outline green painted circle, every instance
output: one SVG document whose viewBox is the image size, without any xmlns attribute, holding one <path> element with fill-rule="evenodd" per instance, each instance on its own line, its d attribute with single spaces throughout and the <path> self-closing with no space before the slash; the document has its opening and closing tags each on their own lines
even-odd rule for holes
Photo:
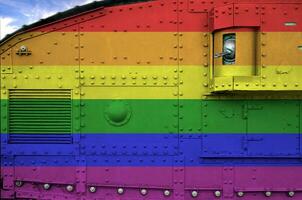
<svg viewBox="0 0 302 200">
<path fill-rule="evenodd" d="M 107 106 L 105 110 L 105 116 L 108 122 L 113 125 L 117 126 L 121 126 L 127 123 L 129 120 L 131 116 L 131 110 L 129 104 L 121 100 L 116 100 L 111 102 L 107 105 Z"/>
</svg>

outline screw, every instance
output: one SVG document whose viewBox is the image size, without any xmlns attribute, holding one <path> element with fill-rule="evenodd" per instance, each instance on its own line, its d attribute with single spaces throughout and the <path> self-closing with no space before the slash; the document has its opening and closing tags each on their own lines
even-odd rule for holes
<svg viewBox="0 0 302 200">
<path fill-rule="evenodd" d="M 20 187 L 23 185 L 23 182 L 18 180 L 16 181 L 15 182 L 15 186 Z"/>
<path fill-rule="evenodd" d="M 221 196 L 221 192 L 219 191 L 215 191 L 214 194 L 216 197 L 220 197 Z"/>
<path fill-rule="evenodd" d="M 122 188 L 118 188 L 117 191 L 117 193 L 121 195 L 122 194 L 124 193 L 124 189 Z"/>
<path fill-rule="evenodd" d="M 66 189 L 68 192 L 72 192 L 74 189 L 75 188 L 71 185 L 68 185 L 67 184 Z"/>
<path fill-rule="evenodd" d="M 198 192 L 196 191 L 192 191 L 191 194 L 193 198 L 196 198 L 198 196 Z"/>
<path fill-rule="evenodd" d="M 164 190 L 164 196 L 170 196 L 170 191 L 168 190 Z"/>
<path fill-rule="evenodd" d="M 96 187 L 92 186 L 88 188 L 90 189 L 89 190 L 91 193 L 95 193 L 96 191 Z"/>
<path fill-rule="evenodd" d="M 239 197 L 243 197 L 244 196 L 244 192 L 240 191 L 241 192 L 237 192 L 237 196 Z"/>
<path fill-rule="evenodd" d="M 145 196 L 148 192 L 146 189 L 141 189 L 140 191 L 141 195 Z"/>
<path fill-rule="evenodd" d="M 265 196 L 268 197 L 269 197 L 273 194 L 269 191 L 267 191 L 266 193 L 265 191 Z"/>
<path fill-rule="evenodd" d="M 45 183 L 43 186 L 43 187 L 45 190 L 49 190 L 51 186 L 49 185 L 51 184 Z"/>
<path fill-rule="evenodd" d="M 293 197 L 295 194 L 295 192 L 293 191 L 289 191 L 288 194 L 289 197 Z"/>
</svg>

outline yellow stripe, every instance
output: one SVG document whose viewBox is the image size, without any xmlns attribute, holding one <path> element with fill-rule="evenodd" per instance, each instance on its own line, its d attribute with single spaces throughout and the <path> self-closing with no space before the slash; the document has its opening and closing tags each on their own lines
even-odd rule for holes
<svg viewBox="0 0 302 200">
<path fill-rule="evenodd" d="M 207 92 L 207 87 L 203 87 L 202 84 L 207 82 L 207 76 L 206 74 L 207 68 L 199 66 L 186 66 L 179 68 L 176 66 L 142 66 L 82 66 L 80 70 L 78 66 L 13 66 L 12 73 L 2 74 L 2 79 L 1 86 L 3 98 L 7 98 L 7 89 L 73 89 L 73 98 L 86 98 L 90 99 L 99 98 L 103 99 L 118 98 L 143 99 L 159 99 L 186 98 L 190 99 L 194 98 L 198 99 L 202 97 L 202 94 Z"/>
<path fill-rule="evenodd" d="M 73 89 L 73 99 L 85 98 L 83 99 L 91 99 L 98 98 L 102 99 L 119 98 L 142 99 L 171 99 L 175 98 L 186 99 L 200 99 L 209 94 L 211 83 L 209 79 L 209 67 L 197 65 L 165 66 L 145 66 L 82 66 L 80 70 L 78 66 L 14 66 L 11 73 L 1 73 L 1 89 L 2 99 L 7 99 L 7 89 Z M 262 70 L 268 75 L 264 77 L 256 76 L 250 77 L 243 77 L 239 76 L 235 77 L 216 77 L 215 80 L 218 89 L 225 89 L 229 80 L 234 81 L 235 90 L 243 90 L 248 89 L 252 91 L 263 90 L 284 90 L 301 90 L 302 85 L 302 81 L 299 76 L 302 72 L 302 66 L 268 66 Z M 297 93 L 292 95 L 299 95 Z"/>
</svg>

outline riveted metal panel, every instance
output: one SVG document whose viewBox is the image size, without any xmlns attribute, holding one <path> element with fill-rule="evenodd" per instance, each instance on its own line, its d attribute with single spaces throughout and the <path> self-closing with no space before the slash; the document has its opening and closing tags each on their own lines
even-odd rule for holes
<svg viewBox="0 0 302 200">
<path fill-rule="evenodd" d="M 245 145 L 246 135 L 245 136 L 247 126 L 246 121 L 246 116 L 242 111 L 245 105 L 245 101 L 232 101 L 224 100 L 220 101 L 211 100 L 207 101 L 203 101 L 202 106 L 202 119 L 203 127 L 202 129 L 204 133 L 202 136 L 202 151 L 201 153 L 202 157 L 241 157 L 246 155 L 246 149 Z"/>
<path fill-rule="evenodd" d="M 191 12 L 195 13 L 200 12 L 208 12 L 215 6 L 223 6 L 225 4 L 230 4 L 235 2 L 238 0 L 226 0 L 222 1 L 206 0 L 187 0 L 188 7 L 188 11 Z"/>
<path fill-rule="evenodd" d="M 66 168 L 62 168 L 59 172 L 55 167 L 50 167 L 56 163 L 66 163 L 68 160 L 75 159 L 75 157 L 62 156 L 56 155 L 55 157 L 49 156 L 45 157 L 45 156 L 34 156 L 27 157 L 29 156 L 16 156 L 15 159 L 16 166 L 14 172 L 15 170 L 15 180 L 21 180 L 25 182 L 31 182 L 46 183 L 53 184 L 51 183 L 60 184 L 70 184 L 72 185 L 76 183 L 76 166 Z M 26 161 L 26 160 L 30 160 L 31 166 L 26 166 Z M 41 165 L 48 165 L 48 167 L 41 167 Z"/>
<path fill-rule="evenodd" d="M 213 28 L 214 30 L 221 29 L 231 27 L 235 26 L 234 25 L 234 19 L 233 15 L 234 11 L 234 4 L 230 4 L 228 5 L 217 7 L 214 8 L 214 13 Z"/>
<path fill-rule="evenodd" d="M 296 32 L 300 32 L 302 28 L 302 6 L 301 2 L 295 2 L 291 3 L 287 2 L 287 4 L 265 4 L 261 5 L 261 30 L 264 31 L 279 31 Z"/>
<path fill-rule="evenodd" d="M 8 190 L 13 190 L 14 188 L 14 166 L 15 162 L 14 161 L 14 157 L 12 156 L 8 156 L 7 154 L 4 156 L 1 155 L 1 178 L 3 178 L 3 189 Z"/>
<path fill-rule="evenodd" d="M 219 106 L 225 105 L 225 108 L 221 107 L 217 111 L 212 108 L 211 112 L 203 108 L 203 116 L 203 124 L 207 126 L 202 128 L 205 133 L 202 136 L 202 157 L 272 157 L 281 158 L 300 157 L 300 147 L 299 120 L 300 116 L 299 109 L 299 101 L 291 100 L 275 100 L 267 101 L 263 100 L 243 101 L 230 101 L 230 105 L 226 106 L 228 101 L 224 100 Z M 217 110 L 219 104 L 218 100 L 214 103 Z M 212 121 L 216 126 L 210 126 Z M 238 125 L 243 127 L 239 130 Z M 235 109 L 235 112 L 230 109 Z M 233 104 L 233 107 L 229 107 Z"/>
<path fill-rule="evenodd" d="M 261 7 L 257 4 L 234 4 L 234 26 L 239 27 L 248 27 L 252 26 L 254 27 L 258 27 L 260 26 L 260 22 L 261 10 L 260 12 Z"/>
<path fill-rule="evenodd" d="M 145 188 L 148 190 L 155 188 L 162 189 L 171 189 L 173 186 L 173 174 L 174 174 L 172 166 L 166 167 L 147 167 L 149 166 L 141 167 L 126 167 L 128 166 L 120 167 L 114 167 L 106 166 L 100 167 L 97 166 L 93 167 L 87 167 L 87 185 L 96 185 L 102 187 L 118 186 L 129 187 L 140 189 Z M 150 159 L 150 157 L 130 157 L 126 159 L 128 160 L 135 159 L 139 160 L 143 160 L 143 162 L 148 162 Z M 116 156 L 114 159 L 124 159 L 125 157 Z M 166 159 L 166 158 L 158 156 L 156 159 Z M 90 162 L 93 160 L 88 157 L 88 161 Z M 157 181 L 160 176 L 161 181 Z M 155 160 L 155 157 L 151 158 Z"/>
<path fill-rule="evenodd" d="M 12 49 L 12 57 L 14 66 L 21 66 L 28 65 L 26 66 L 39 65 L 78 65 L 79 47 L 78 29 L 77 26 L 74 26 L 76 32 L 64 32 L 64 29 L 59 32 L 41 33 L 37 36 L 26 40 L 22 40 L 15 45 Z M 31 51 L 31 55 L 25 55 L 21 56 L 17 54 L 17 53 L 23 45 L 24 46 Z"/>
<path fill-rule="evenodd" d="M 13 71 L 13 66 L 12 57 L 13 57 L 12 53 L 12 49 L 11 48 L 7 50 L 2 53 L 1 54 L 0 59 L 1 57 L 1 74 L 11 74 Z"/>
<path fill-rule="evenodd" d="M 80 84 L 85 87 L 85 86 L 94 87 L 177 87 L 178 83 L 178 75 L 177 66 L 166 66 L 158 65 L 154 66 L 142 65 L 126 65 L 122 66 L 110 65 L 110 66 L 106 65 L 101 67 L 99 66 L 81 66 L 80 75 Z"/>
</svg>

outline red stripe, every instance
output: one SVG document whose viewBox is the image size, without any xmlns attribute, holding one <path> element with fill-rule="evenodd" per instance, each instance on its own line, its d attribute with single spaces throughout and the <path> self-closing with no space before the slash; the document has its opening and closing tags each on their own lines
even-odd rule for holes
<svg viewBox="0 0 302 200">
<path fill-rule="evenodd" d="M 178 2 L 174 0 L 167 0 L 165 1 L 155 1 L 119 6 L 110 7 L 102 9 L 98 9 L 92 12 L 73 17 L 59 22 L 42 27 L 35 28 L 31 31 L 59 31 L 64 27 L 69 27 L 63 31 L 78 31 L 78 29 L 70 25 L 79 24 L 79 30 L 85 32 L 113 32 L 117 31 L 128 32 L 173 32 L 177 31 L 186 32 L 207 32 L 216 29 L 220 29 L 234 27 L 255 27 L 262 31 L 302 32 L 302 3 L 284 4 L 246 4 L 240 3 L 221 5 L 217 6 L 219 1 L 212 3 L 208 0 L 198 1 L 200 0 L 185 1 L 183 0 Z M 285 22 L 295 22 L 296 26 L 285 26 Z M 225 3 L 230 3 L 234 1 L 229 0 Z"/>
</svg>

